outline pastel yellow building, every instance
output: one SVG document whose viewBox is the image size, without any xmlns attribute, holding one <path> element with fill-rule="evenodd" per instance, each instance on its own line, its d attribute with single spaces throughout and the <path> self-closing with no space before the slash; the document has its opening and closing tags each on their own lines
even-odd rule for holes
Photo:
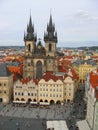
<svg viewBox="0 0 98 130">
<path fill-rule="evenodd" d="M 73 66 L 75 70 L 79 77 L 79 81 L 82 82 L 84 82 L 86 79 L 87 74 L 91 72 L 91 71 L 96 69 L 97 67 L 96 63 L 94 62 L 96 61 L 91 61 L 87 60 L 89 61 L 79 61 L 75 62 Z"/>
<path fill-rule="evenodd" d="M 63 103 L 64 95 L 63 88 L 63 84 L 62 80 L 59 80 L 59 79 L 56 81 L 52 79 L 49 79 L 47 82 L 45 79 L 41 79 L 38 84 L 38 94 L 39 104 L 41 102 L 51 104 L 55 104 L 53 103 L 59 104 Z"/>
<path fill-rule="evenodd" d="M 12 89 L 13 85 L 13 76 L 8 70 L 5 63 L 0 63 L 0 102 L 5 103 L 10 103 L 10 102 L 12 99 L 13 90 L 12 92 L 13 87 Z"/>
</svg>

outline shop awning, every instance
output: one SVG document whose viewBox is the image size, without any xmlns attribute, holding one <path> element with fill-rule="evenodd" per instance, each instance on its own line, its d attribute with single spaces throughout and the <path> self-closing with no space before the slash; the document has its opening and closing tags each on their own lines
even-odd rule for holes
<svg viewBox="0 0 98 130">
<path fill-rule="evenodd" d="M 26 101 L 13 101 L 13 103 L 24 103 L 25 105 Z"/>
<path fill-rule="evenodd" d="M 37 104 L 37 102 L 30 102 L 30 104 Z"/>
<path fill-rule="evenodd" d="M 41 102 L 38 104 L 43 105 L 49 105 L 49 103 L 47 102 Z"/>
</svg>

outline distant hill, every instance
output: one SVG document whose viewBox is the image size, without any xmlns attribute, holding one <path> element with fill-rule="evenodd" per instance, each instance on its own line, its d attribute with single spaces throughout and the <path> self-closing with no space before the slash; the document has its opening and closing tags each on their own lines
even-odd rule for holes
<svg viewBox="0 0 98 130">
<path fill-rule="evenodd" d="M 82 47 L 63 47 L 62 49 L 70 49 L 73 50 L 73 49 L 84 50 L 88 49 L 91 50 L 98 50 L 98 46 L 94 46 L 88 47 L 84 46 Z M 62 47 L 58 47 L 58 49 L 61 49 L 61 48 Z"/>
<path fill-rule="evenodd" d="M 57 44 L 58 48 L 59 47 L 70 49 L 77 49 L 77 48 L 81 49 L 90 48 L 94 49 L 95 47 L 97 50 L 98 47 L 98 41 L 82 41 L 80 42 L 62 42 Z M 97 47 L 97 48 L 96 48 L 96 47 Z"/>
</svg>

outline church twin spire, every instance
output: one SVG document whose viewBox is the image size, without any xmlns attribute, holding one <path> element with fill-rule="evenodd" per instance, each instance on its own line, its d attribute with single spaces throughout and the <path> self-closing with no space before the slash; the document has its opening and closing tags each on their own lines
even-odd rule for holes
<svg viewBox="0 0 98 130">
<path fill-rule="evenodd" d="M 53 24 L 52 19 L 52 15 L 50 14 L 49 24 L 47 24 L 47 30 L 44 34 L 44 39 L 45 43 L 47 41 L 53 41 L 57 43 L 57 32 L 55 30 L 55 24 Z M 36 43 L 37 39 L 37 36 L 34 32 L 34 25 L 32 25 L 32 19 L 30 14 L 29 24 L 27 26 L 27 33 L 25 34 L 24 32 L 24 41 L 30 41 L 34 40 Z"/>
</svg>

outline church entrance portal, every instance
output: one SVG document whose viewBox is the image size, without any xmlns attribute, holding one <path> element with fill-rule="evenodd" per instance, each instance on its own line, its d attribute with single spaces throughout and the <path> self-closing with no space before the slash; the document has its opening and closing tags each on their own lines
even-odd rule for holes
<svg viewBox="0 0 98 130">
<path fill-rule="evenodd" d="M 38 61 L 36 65 L 36 78 L 41 78 L 42 76 L 42 65 L 41 61 Z"/>
</svg>

